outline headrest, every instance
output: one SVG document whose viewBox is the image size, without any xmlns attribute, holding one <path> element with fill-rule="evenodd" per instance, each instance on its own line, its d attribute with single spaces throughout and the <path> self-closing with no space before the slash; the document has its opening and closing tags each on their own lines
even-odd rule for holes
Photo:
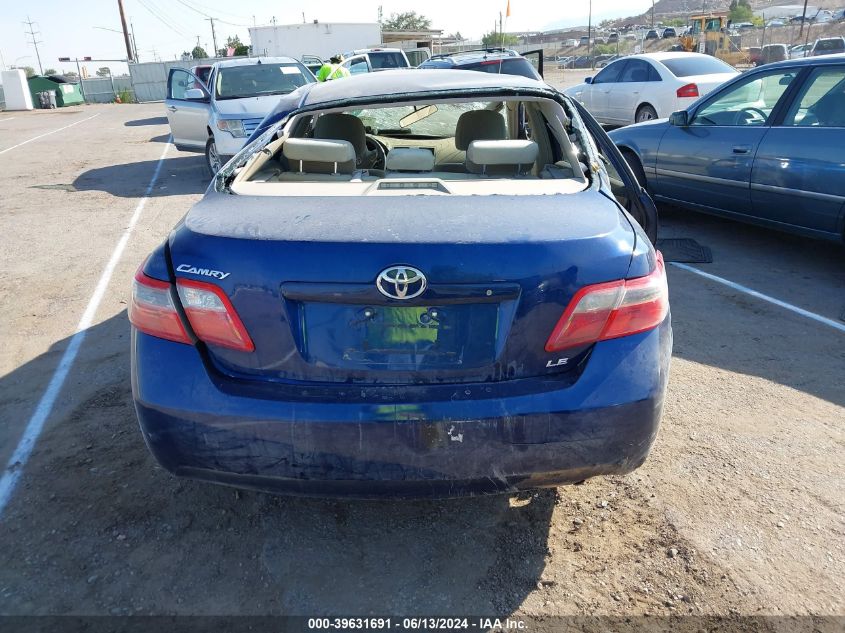
<svg viewBox="0 0 845 633">
<path fill-rule="evenodd" d="M 456 148 L 461 151 L 466 151 L 471 142 L 478 140 L 500 140 L 508 138 L 504 117 L 500 114 L 491 110 L 474 110 L 465 113 L 460 116 L 456 124 L 455 141 Z"/>
<path fill-rule="evenodd" d="M 318 117 L 315 126 L 314 137 L 321 139 L 337 139 L 346 140 L 352 143 L 358 155 L 363 155 L 366 150 L 366 133 L 364 124 L 358 117 L 343 113 L 327 113 Z"/>
<path fill-rule="evenodd" d="M 429 172 L 433 170 L 435 162 L 434 154 L 430 149 L 418 148 L 399 147 L 391 150 L 387 155 L 385 170 L 391 171 Z"/>
<path fill-rule="evenodd" d="M 343 164 L 350 161 L 354 162 L 356 157 L 354 147 L 348 140 L 336 140 L 301 138 L 289 138 L 283 144 L 283 155 L 290 161 L 302 161 Z"/>
<path fill-rule="evenodd" d="M 486 140 L 484 141 L 472 141 L 467 150 L 467 161 L 479 165 L 529 165 L 534 163 L 538 157 L 539 149 L 537 143 L 527 140 Z"/>
</svg>

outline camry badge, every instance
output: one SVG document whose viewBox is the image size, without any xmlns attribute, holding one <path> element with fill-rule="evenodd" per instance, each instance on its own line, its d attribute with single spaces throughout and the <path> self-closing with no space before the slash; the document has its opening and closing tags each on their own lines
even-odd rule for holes
<svg viewBox="0 0 845 633">
<path fill-rule="evenodd" d="M 407 300 L 420 296 L 426 290 L 427 284 L 425 275 L 418 269 L 407 266 L 393 266 L 382 271 L 377 277 L 376 284 L 379 291 L 385 296 L 392 299 Z"/>
</svg>

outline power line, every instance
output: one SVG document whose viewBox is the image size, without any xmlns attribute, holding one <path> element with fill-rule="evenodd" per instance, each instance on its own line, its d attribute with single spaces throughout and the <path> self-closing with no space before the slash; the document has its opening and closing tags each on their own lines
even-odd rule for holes
<svg viewBox="0 0 845 633">
<path fill-rule="evenodd" d="M 44 42 L 42 41 L 36 41 L 36 35 L 40 35 L 40 31 L 33 31 L 33 23 L 28 15 L 27 17 L 27 21 L 23 22 L 29 26 L 29 30 L 26 34 L 30 35 L 32 39 L 32 43 L 35 49 L 37 59 L 39 68 L 39 74 L 43 75 L 43 70 L 37 45 Z"/>
<path fill-rule="evenodd" d="M 213 17 L 211 13 L 219 14 L 223 14 L 231 17 L 248 21 L 246 17 L 244 16 L 218 9 L 211 9 L 205 6 L 195 2 L 190 2 L 187 0 L 176 0 L 181 4 L 205 17 Z M 234 24 L 230 22 L 225 22 L 228 24 L 232 24 L 236 26 L 244 26 L 239 24 Z M 215 17 L 216 20 L 224 22 L 222 19 Z M 200 7 L 202 10 L 195 7 Z"/>
<path fill-rule="evenodd" d="M 144 0 L 147 2 L 162 16 L 170 23 L 176 25 L 180 25 L 184 22 L 178 17 L 174 17 L 169 13 L 170 7 L 166 10 L 157 4 L 157 2 L 153 0 Z M 192 37 L 189 32 L 180 27 L 182 26 L 177 26 L 178 31 L 189 38 Z"/>
<path fill-rule="evenodd" d="M 213 19 L 214 20 L 228 25 L 233 26 L 245 28 L 249 28 L 249 24 L 244 24 L 234 23 L 223 19 L 218 17 L 215 17 L 196 8 L 184 0 L 176 0 L 181 4 L 191 10 L 203 16 L 209 20 Z"/>
<path fill-rule="evenodd" d="M 176 27 L 171 24 L 168 20 L 154 10 L 143 0 L 138 0 L 141 5 L 154 17 L 159 21 L 166 26 L 172 31 L 178 34 L 184 38 L 190 38 L 190 36 L 180 30 Z"/>
</svg>

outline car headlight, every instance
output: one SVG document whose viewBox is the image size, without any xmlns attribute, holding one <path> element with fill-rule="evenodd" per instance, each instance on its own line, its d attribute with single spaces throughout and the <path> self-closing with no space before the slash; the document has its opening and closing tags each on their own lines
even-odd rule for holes
<svg viewBox="0 0 845 633">
<path fill-rule="evenodd" d="M 245 132 L 242 120 L 236 119 L 220 119 L 217 123 L 218 129 L 231 133 L 234 137 L 239 138 L 247 136 Z"/>
</svg>

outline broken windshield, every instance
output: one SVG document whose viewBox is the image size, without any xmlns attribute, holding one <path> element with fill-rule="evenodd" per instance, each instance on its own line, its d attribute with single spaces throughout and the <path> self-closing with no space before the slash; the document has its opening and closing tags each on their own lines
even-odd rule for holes
<svg viewBox="0 0 845 633">
<path fill-rule="evenodd" d="M 447 138 L 455 136 L 457 122 L 461 115 L 469 111 L 487 109 L 502 111 L 501 102 L 466 102 L 464 103 L 440 103 L 435 106 L 429 105 L 401 106 L 386 108 L 352 110 L 348 112 L 360 119 L 371 133 L 383 135 L 403 135 L 421 137 Z"/>
</svg>

